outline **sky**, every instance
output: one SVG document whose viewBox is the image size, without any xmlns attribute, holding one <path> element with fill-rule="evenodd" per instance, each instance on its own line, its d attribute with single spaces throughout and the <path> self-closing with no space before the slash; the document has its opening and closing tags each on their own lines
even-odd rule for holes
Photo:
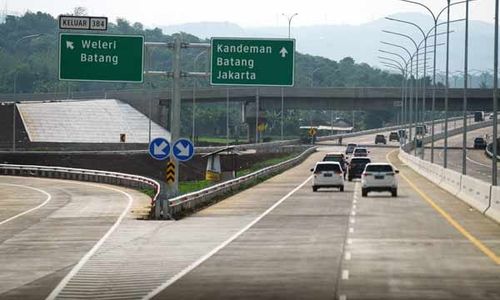
<svg viewBox="0 0 500 300">
<path fill-rule="evenodd" d="M 139 1 L 117 0 L 0 0 L 0 9 L 21 14 L 29 10 L 33 12 L 40 11 L 49 13 L 55 17 L 61 14 L 71 13 L 75 7 L 85 7 L 91 16 L 107 16 L 112 23 L 119 17 L 124 18 L 131 22 L 139 22 L 148 28 L 166 25 L 172 25 L 205 21 L 234 23 L 244 27 L 288 27 L 288 20 L 283 14 L 290 16 L 297 12 L 299 14 L 292 19 L 292 26 L 305 26 L 323 24 L 344 24 L 355 25 L 369 22 L 395 13 L 406 12 L 415 12 L 428 13 L 425 9 L 417 5 L 405 3 L 400 0 L 253 0 L 183 0 L 179 1 L 165 0 L 145 0 Z M 494 22 L 494 0 L 475 0 L 470 3 L 470 18 L 490 23 Z M 430 7 L 433 11 L 437 12 L 446 6 L 446 0 L 415 0 Z M 463 4 L 454 6 L 451 14 L 459 16 L 464 14 Z"/>
</svg>

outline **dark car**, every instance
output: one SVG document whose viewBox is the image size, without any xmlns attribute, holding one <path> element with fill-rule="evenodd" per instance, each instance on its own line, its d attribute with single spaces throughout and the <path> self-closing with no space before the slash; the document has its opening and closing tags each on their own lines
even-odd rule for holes
<svg viewBox="0 0 500 300">
<path fill-rule="evenodd" d="M 347 171 L 347 166 L 348 164 L 346 159 L 343 153 L 327 153 L 323 159 L 324 162 L 339 162 L 341 166 L 344 173 L 344 178 Z"/>
<path fill-rule="evenodd" d="M 389 141 L 399 141 L 399 136 L 398 132 L 391 132 L 389 135 Z"/>
<path fill-rule="evenodd" d="M 474 140 L 474 149 L 485 149 L 487 145 L 487 144 L 484 138 L 480 137 L 476 137 Z"/>
<path fill-rule="evenodd" d="M 386 144 L 387 142 L 385 136 L 381 134 L 377 134 L 379 135 L 376 135 L 375 140 L 375 144 L 377 144 L 381 143 Z"/>
<path fill-rule="evenodd" d="M 345 154 L 348 155 L 352 154 L 354 150 L 357 146 L 357 144 L 353 143 L 349 143 L 349 145 L 348 143 L 345 151 Z"/>
<path fill-rule="evenodd" d="M 355 157 L 353 158 L 352 158 L 349 165 L 348 174 L 348 179 L 350 182 L 354 178 L 361 178 L 361 174 L 362 174 L 366 165 L 367 164 L 371 162 L 370 158 L 366 157 Z"/>
</svg>

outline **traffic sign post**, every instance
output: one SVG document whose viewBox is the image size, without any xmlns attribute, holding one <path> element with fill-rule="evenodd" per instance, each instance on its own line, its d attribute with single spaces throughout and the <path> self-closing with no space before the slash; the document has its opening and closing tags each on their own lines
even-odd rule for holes
<svg viewBox="0 0 500 300">
<path fill-rule="evenodd" d="M 211 85 L 247 85 L 270 86 L 294 86 L 294 78 L 295 39 L 262 39 L 240 38 L 211 38 Z"/>
<path fill-rule="evenodd" d="M 167 139 L 160 137 L 159 137 L 152 140 L 149 145 L 149 153 L 151 157 L 157 160 L 166 160 L 170 155 L 170 144 Z"/>
<path fill-rule="evenodd" d="M 189 140 L 184 138 L 180 138 L 173 144 L 172 149 L 172 153 L 175 158 L 180 161 L 187 161 L 191 159 L 193 157 L 194 153 L 194 147 L 193 143 Z"/>
<path fill-rule="evenodd" d="M 107 35 L 87 34 L 75 34 L 61 33 L 59 41 L 59 80 L 92 81 L 121 82 L 132 82 L 143 83 L 144 36 Z"/>
</svg>

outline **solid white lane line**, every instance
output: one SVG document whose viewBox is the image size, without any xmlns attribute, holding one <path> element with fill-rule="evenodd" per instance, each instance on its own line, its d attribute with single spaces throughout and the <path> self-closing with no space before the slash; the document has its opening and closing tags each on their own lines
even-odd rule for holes
<svg viewBox="0 0 500 300">
<path fill-rule="evenodd" d="M 24 185 L 14 184 L 4 183 L 0 183 L 0 185 L 2 185 L 18 187 L 30 189 L 42 193 L 47 196 L 47 197 L 44 202 L 35 207 L 18 214 L 0 222 L 0 226 L 7 223 L 22 216 L 40 208 L 46 205 L 52 198 L 52 196 L 47 192 L 43 190 L 36 188 Z"/>
<path fill-rule="evenodd" d="M 276 208 L 278 206 L 301 188 L 312 179 L 312 174 L 303 182 L 287 194 L 259 216 L 242 229 L 216 247 L 204 256 L 203 256 L 181 271 L 161 285 L 148 294 L 142 299 L 150 299 L 152 298 L 184 276 L 224 248 L 244 233 Z"/>
<path fill-rule="evenodd" d="M 344 280 L 348 280 L 349 278 L 349 271 L 347 270 L 343 270 L 342 273 L 342 279 Z"/>
<path fill-rule="evenodd" d="M 116 229 L 130 210 L 133 202 L 133 199 L 131 195 L 121 190 L 106 186 L 98 185 L 83 183 L 78 183 L 84 185 L 97 186 L 95 187 L 111 190 L 120 193 L 124 195 L 128 198 L 128 203 L 126 207 L 118 218 L 114 224 L 98 242 L 94 245 L 90 251 L 86 253 L 84 257 L 81 258 L 77 265 L 75 265 L 71 271 L 64 277 L 49 295 L 45 300 L 51 300 L 55 299 L 68 283 L 81 269 L 89 260 L 99 249 L 108 238 Z"/>
</svg>

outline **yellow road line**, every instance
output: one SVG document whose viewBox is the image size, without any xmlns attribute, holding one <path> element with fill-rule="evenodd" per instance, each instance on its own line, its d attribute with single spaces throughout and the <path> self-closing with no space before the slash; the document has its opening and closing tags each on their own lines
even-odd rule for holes
<svg viewBox="0 0 500 300">
<path fill-rule="evenodd" d="M 500 264 L 500 258 L 490 249 L 479 240 L 476 238 L 456 221 L 443 209 L 437 204 L 404 175 L 400 171 L 399 175 L 410 185 L 410 187 L 414 190 L 435 210 L 444 218 L 458 231 L 465 237 L 475 246 L 497 264 Z M 398 150 L 394 150 L 386 155 L 386 159 L 390 162 L 389 155 Z"/>
</svg>

